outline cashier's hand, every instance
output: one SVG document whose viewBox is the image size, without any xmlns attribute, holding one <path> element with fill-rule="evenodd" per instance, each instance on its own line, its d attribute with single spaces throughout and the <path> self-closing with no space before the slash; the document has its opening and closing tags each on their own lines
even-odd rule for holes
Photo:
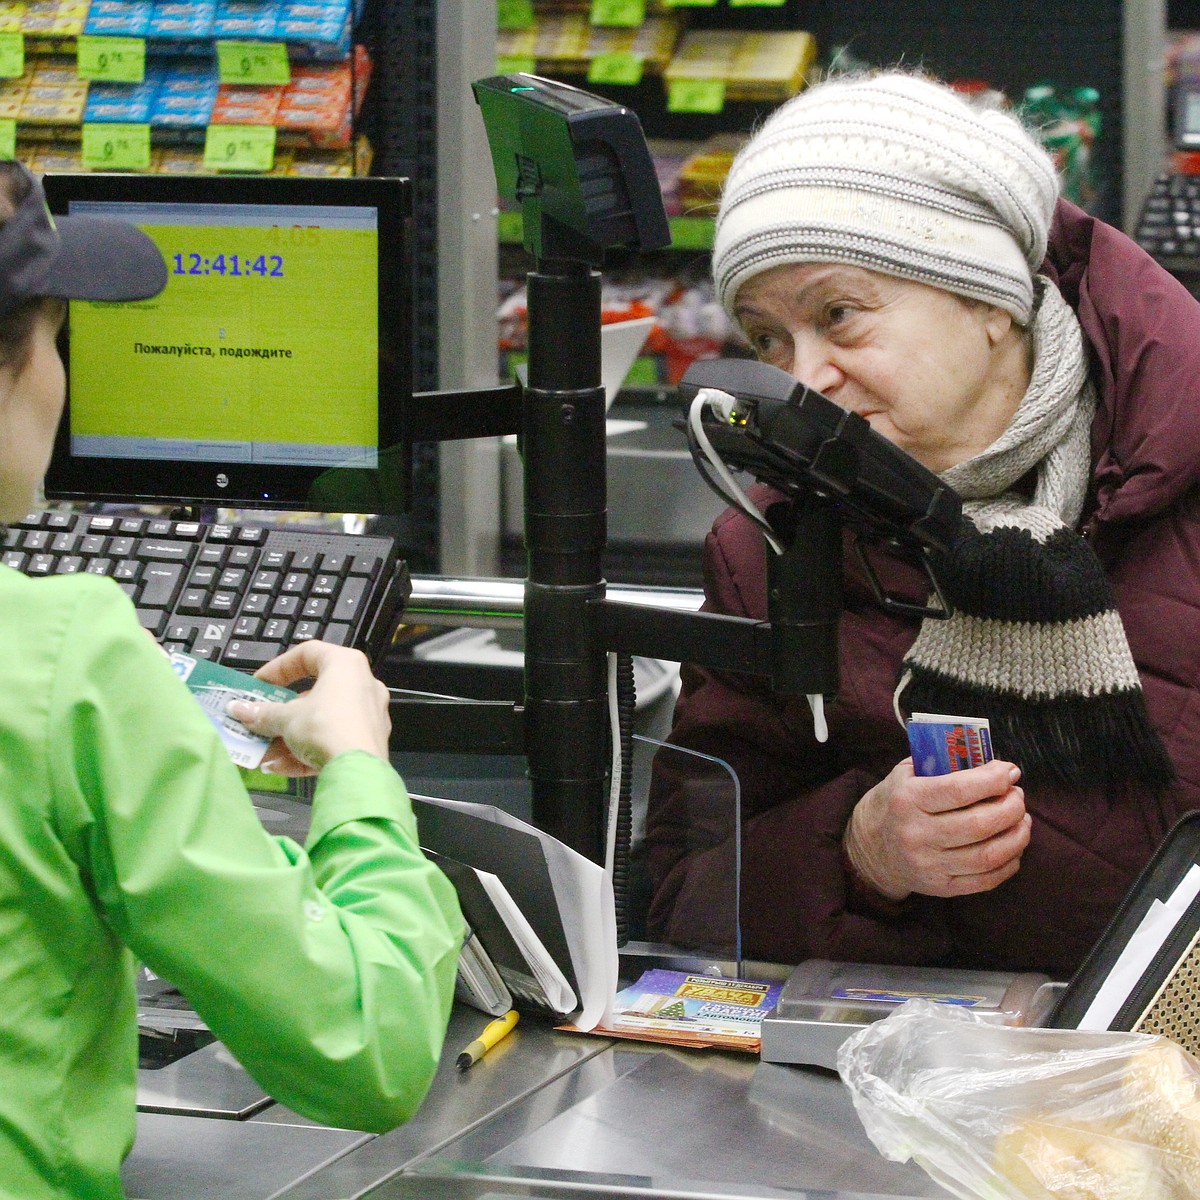
<svg viewBox="0 0 1200 1200">
<path fill-rule="evenodd" d="M 285 687 L 311 677 L 314 684 L 293 700 L 283 703 L 237 701 L 229 706 L 230 714 L 254 733 L 276 739 L 264 758 L 263 768 L 277 774 L 292 776 L 313 775 L 335 756 L 350 750 L 364 750 L 387 761 L 390 729 L 387 688 L 373 676 L 367 658 L 359 651 L 311 639 L 292 647 L 254 673 L 257 677 Z"/>
<path fill-rule="evenodd" d="M 857 803 L 845 834 L 845 848 L 852 866 L 865 881 L 890 900 L 900 900 L 912 893 L 948 897 L 990 891 L 1015 873 L 1030 838 L 1031 817 L 1026 813 L 1023 790 L 1015 785 L 1021 774 L 1014 764 L 998 760 L 971 769 L 935 777 L 915 777 L 911 759 L 906 759 Z"/>
</svg>

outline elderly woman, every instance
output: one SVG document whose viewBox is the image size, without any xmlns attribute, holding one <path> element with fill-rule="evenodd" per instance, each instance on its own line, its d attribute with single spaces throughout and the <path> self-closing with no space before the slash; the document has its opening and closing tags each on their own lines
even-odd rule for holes
<svg viewBox="0 0 1200 1200">
<path fill-rule="evenodd" d="M 1200 803 L 1200 404 L 1200 306 L 1125 236 L 1059 199 L 1052 160 L 1010 114 L 973 107 L 950 89 L 920 76 L 886 73 L 824 82 L 784 105 L 756 133 L 732 166 L 718 217 L 713 263 L 717 292 L 758 355 L 855 413 L 958 490 L 969 520 L 942 578 L 956 614 L 947 622 L 896 615 L 881 608 L 853 555 L 846 554 L 839 697 L 828 711 L 829 741 L 817 742 L 807 704 L 771 696 L 762 680 L 686 667 L 671 740 L 729 761 L 742 780 L 742 932 L 747 956 L 790 963 L 810 957 L 1071 973 L 1176 817 Z M 648 820 L 652 934 L 684 945 L 704 942 L 707 896 L 725 893 L 732 846 L 689 829 L 686 783 L 664 766 L 655 773 Z M 766 550 L 761 532 L 743 513 L 728 511 L 716 521 L 705 547 L 707 609 L 766 618 Z M 916 711 L 989 718 L 998 760 L 954 775 L 916 778 L 898 714 Z M 889 592 L 922 604 L 929 587 L 915 567 L 876 562 Z M 761 487 L 751 493 L 762 507 L 779 496 Z"/>
</svg>

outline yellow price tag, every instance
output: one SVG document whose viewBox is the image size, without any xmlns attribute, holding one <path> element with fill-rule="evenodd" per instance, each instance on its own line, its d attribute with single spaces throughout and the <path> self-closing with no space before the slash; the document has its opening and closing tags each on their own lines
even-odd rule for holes
<svg viewBox="0 0 1200 1200">
<path fill-rule="evenodd" d="M 16 120 L 12 118 L 0 119 L 0 159 L 9 160 L 16 158 Z"/>
<path fill-rule="evenodd" d="M 82 125 L 82 147 L 81 154 L 83 166 L 89 169 L 144 170 L 149 168 L 151 160 L 151 132 L 149 123 L 105 123 L 89 122 Z"/>
<path fill-rule="evenodd" d="M 146 44 L 143 38 L 89 36 L 77 37 L 77 72 L 80 79 L 136 83 L 143 82 L 145 75 Z"/>
<path fill-rule="evenodd" d="M 228 125 L 212 124 L 207 127 L 203 162 L 206 168 L 247 172 L 267 172 L 272 170 L 276 138 L 275 126 Z"/>
<path fill-rule="evenodd" d="M 590 17 L 591 24 L 601 26 L 641 27 L 645 18 L 645 0 L 591 0 Z"/>
<path fill-rule="evenodd" d="M 224 83 L 238 83 L 256 85 L 277 85 L 290 83 L 290 67 L 286 43 L 218 40 L 216 44 L 219 82 Z"/>
<path fill-rule="evenodd" d="M 533 25 L 535 18 L 532 0 L 497 0 L 497 24 L 499 29 L 525 29 Z"/>
<path fill-rule="evenodd" d="M 24 51 L 24 35 L 19 32 L 2 32 L 0 36 L 0 78 L 18 78 L 23 75 L 25 58 Z"/>
<path fill-rule="evenodd" d="M 641 81 L 643 70 L 643 59 L 638 55 L 626 52 L 613 52 L 595 56 L 589 64 L 587 78 L 590 83 L 630 85 L 635 85 Z"/>
<path fill-rule="evenodd" d="M 723 80 L 676 79 L 671 81 L 668 86 L 667 109 L 672 112 L 718 113 L 724 108 L 726 84 Z"/>
</svg>

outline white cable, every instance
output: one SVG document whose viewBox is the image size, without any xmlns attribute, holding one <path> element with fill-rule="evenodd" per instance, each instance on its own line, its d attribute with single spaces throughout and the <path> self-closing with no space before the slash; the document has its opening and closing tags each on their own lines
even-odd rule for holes
<svg viewBox="0 0 1200 1200">
<path fill-rule="evenodd" d="M 702 416 L 705 405 L 711 405 L 718 414 L 728 420 L 736 405 L 735 397 L 721 390 L 713 388 L 700 388 L 689 409 L 689 427 L 706 458 L 729 492 L 735 505 L 753 519 L 763 530 L 765 538 L 775 553 L 781 554 L 783 549 L 760 514 L 714 449 L 702 426 Z"/>
<path fill-rule="evenodd" d="M 617 654 L 611 651 L 607 655 L 608 677 L 608 703 L 611 737 L 610 795 L 606 835 L 605 872 L 611 882 L 614 870 L 619 801 L 622 778 L 622 758 L 617 689 Z"/>
<path fill-rule="evenodd" d="M 828 728 L 824 710 L 823 693 L 807 694 L 807 700 L 813 717 L 814 727 L 814 734 L 818 742 L 823 743 L 828 740 Z"/>
</svg>

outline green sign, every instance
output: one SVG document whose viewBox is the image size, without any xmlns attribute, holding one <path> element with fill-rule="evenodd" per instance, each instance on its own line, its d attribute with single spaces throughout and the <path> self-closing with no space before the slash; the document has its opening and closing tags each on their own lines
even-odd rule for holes
<svg viewBox="0 0 1200 1200">
<path fill-rule="evenodd" d="M 497 60 L 497 74 L 524 73 L 534 74 L 536 69 L 536 61 L 533 57 L 521 56 L 500 56 Z"/>
<path fill-rule="evenodd" d="M 725 82 L 721 80 L 678 79 L 668 82 L 667 110 L 674 112 L 718 113 L 723 110 L 725 98 Z"/>
<path fill-rule="evenodd" d="M 86 169 L 147 170 L 151 161 L 151 132 L 149 123 L 91 123 L 82 124 L 82 163 Z"/>
<path fill-rule="evenodd" d="M 19 32 L 2 32 L 0 36 L 0 78 L 20 78 L 24 72 L 24 35 Z"/>
<path fill-rule="evenodd" d="M 534 12 L 532 0 L 497 0 L 497 24 L 500 29 L 525 29 L 534 24 Z"/>
<path fill-rule="evenodd" d="M 207 128 L 203 163 L 205 168 L 249 172 L 269 172 L 273 166 L 276 132 L 275 126 L 211 124 Z"/>
<path fill-rule="evenodd" d="M 638 55 L 626 52 L 614 52 L 595 56 L 589 64 L 587 78 L 590 83 L 635 85 L 640 82 L 643 72 L 643 59 Z"/>
<path fill-rule="evenodd" d="M 277 85 L 290 83 L 290 68 L 286 43 L 218 40 L 216 44 L 218 64 L 218 75 L 221 83 L 238 83 L 256 85 Z"/>
<path fill-rule="evenodd" d="M 644 23 L 645 13 L 645 0 L 591 0 L 590 20 L 593 25 L 606 26 L 640 27 Z"/>
<path fill-rule="evenodd" d="M 128 37 L 80 36 L 77 40 L 77 72 L 81 79 L 134 83 L 142 82 L 145 75 L 146 45 L 145 39 Z"/>
<path fill-rule="evenodd" d="M 0 119 L 0 159 L 10 160 L 16 158 L 16 119 Z"/>
</svg>

